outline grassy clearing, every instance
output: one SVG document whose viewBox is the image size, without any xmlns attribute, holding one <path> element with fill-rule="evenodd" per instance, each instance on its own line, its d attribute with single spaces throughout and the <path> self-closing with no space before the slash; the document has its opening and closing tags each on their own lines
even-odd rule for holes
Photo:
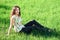
<svg viewBox="0 0 60 40">
<path fill-rule="evenodd" d="M 47 36 L 45 35 L 38 35 L 40 33 L 34 33 L 37 35 L 32 35 L 34 34 L 32 33 L 29 35 L 27 35 L 23 33 L 15 33 L 12 29 L 12 32 L 9 36 L 8 38 L 6 35 L 6 33 L 8 29 L 9 25 L 9 19 L 11 10 L 14 5 L 17 5 L 21 7 L 21 16 L 23 20 L 22 24 L 23 23 L 24 24 L 28 22 L 30 20 L 34 19 L 40 23 L 40 24 L 44 25 L 44 26 L 52 29 L 56 29 L 57 33 L 60 34 L 60 0 L 0 0 L 0 40 L 59 40 L 60 39 L 60 35 L 56 36 L 58 35 L 53 35 L 49 37 L 47 34 Z"/>
</svg>

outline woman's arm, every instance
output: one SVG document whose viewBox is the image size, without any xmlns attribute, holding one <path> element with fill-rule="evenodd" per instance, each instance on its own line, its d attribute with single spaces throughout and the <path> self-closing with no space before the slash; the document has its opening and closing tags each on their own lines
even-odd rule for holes
<svg viewBox="0 0 60 40">
<path fill-rule="evenodd" d="M 13 21 L 12 17 L 10 21 L 10 26 L 8 30 L 8 36 L 10 34 L 13 24 L 14 19 Z"/>
</svg>

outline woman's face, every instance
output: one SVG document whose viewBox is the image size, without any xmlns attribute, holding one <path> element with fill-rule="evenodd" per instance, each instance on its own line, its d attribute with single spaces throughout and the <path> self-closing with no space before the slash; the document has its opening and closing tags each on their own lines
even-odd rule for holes
<svg viewBox="0 0 60 40">
<path fill-rule="evenodd" d="M 15 12 L 17 16 L 18 14 L 19 16 L 19 8 L 16 8 Z"/>
</svg>

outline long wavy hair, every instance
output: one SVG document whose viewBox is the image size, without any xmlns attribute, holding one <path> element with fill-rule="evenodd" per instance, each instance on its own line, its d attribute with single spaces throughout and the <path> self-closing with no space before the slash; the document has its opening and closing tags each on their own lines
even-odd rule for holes
<svg viewBox="0 0 60 40">
<path fill-rule="evenodd" d="M 18 6 L 14 6 L 12 9 L 10 16 L 10 19 L 13 15 L 17 14 L 15 12 L 18 7 L 19 9 L 19 15 L 17 16 L 21 16 L 20 7 Z"/>
</svg>

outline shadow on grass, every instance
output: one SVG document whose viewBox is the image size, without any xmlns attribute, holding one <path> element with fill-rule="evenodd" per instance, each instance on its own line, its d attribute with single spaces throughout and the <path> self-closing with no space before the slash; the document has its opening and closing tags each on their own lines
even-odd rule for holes
<svg viewBox="0 0 60 40">
<path fill-rule="evenodd" d="M 1 18 L 0 16 L 0 23 L 5 24 L 9 24 L 10 23 L 10 19 L 8 18 Z M 2 15 L 2 17 L 3 17 L 3 16 Z"/>
<path fill-rule="evenodd" d="M 10 19 L 8 18 L 1 18 L 0 16 L 0 31 L 4 31 L 8 28 L 10 23 Z M 3 16 L 2 15 L 2 17 L 3 17 Z"/>
<path fill-rule="evenodd" d="M 11 8 L 12 7 L 5 5 L 0 5 L 0 8 L 5 8 L 3 9 L 10 10 Z"/>
<path fill-rule="evenodd" d="M 58 31 L 48 29 L 50 30 L 50 32 L 46 30 L 47 31 L 43 30 L 39 31 L 41 30 L 34 30 L 30 33 L 29 34 L 25 33 L 26 35 L 30 35 L 32 32 L 32 35 L 38 37 L 42 36 L 47 37 L 55 37 L 59 39 L 60 39 L 60 31 L 56 32 Z"/>
<path fill-rule="evenodd" d="M 37 36 L 37 37 L 41 36 L 50 37 L 55 37 L 60 38 L 60 31 L 53 30 L 48 28 L 49 29 L 45 28 L 44 30 L 35 30 L 31 32 L 33 35 L 33 36 Z"/>
</svg>

